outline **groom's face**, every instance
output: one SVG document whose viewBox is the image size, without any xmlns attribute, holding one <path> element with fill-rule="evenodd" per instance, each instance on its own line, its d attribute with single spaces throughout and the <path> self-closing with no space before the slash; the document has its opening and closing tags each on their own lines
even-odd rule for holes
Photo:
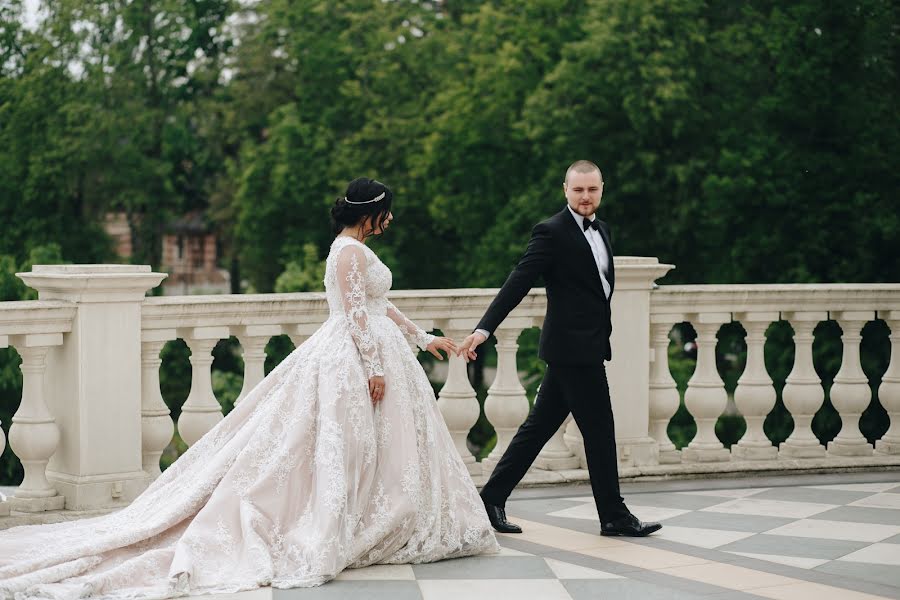
<svg viewBox="0 0 900 600">
<path fill-rule="evenodd" d="M 594 214 L 600 205 L 602 195 L 603 185 L 599 171 L 592 171 L 588 173 L 581 173 L 573 171 L 568 174 L 567 180 L 564 184 L 564 191 L 569 205 L 573 211 L 582 216 L 587 217 Z"/>
</svg>

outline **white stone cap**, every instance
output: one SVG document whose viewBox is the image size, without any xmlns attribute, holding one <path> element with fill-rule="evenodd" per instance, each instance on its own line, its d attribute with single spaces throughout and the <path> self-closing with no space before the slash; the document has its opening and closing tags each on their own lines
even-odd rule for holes
<svg viewBox="0 0 900 600">
<path fill-rule="evenodd" d="M 143 300 L 147 291 L 159 285 L 168 274 L 152 272 L 150 265 L 98 265 L 83 264 L 79 265 L 35 265 L 30 273 L 16 273 L 30 287 L 38 291 L 40 300 L 63 300 L 90 303 L 133 302 Z"/>
<path fill-rule="evenodd" d="M 830 313 L 832 319 L 840 311 L 865 311 L 869 313 L 868 319 L 873 318 L 876 310 L 880 315 L 900 309 L 900 284 L 864 284 L 828 283 L 824 284 L 730 284 L 661 286 L 651 294 L 651 315 L 713 313 L 721 312 L 744 313 L 774 312 L 785 313 L 808 313 L 813 312 L 822 314 Z"/>
<path fill-rule="evenodd" d="M 615 291 L 628 290 L 649 290 L 653 288 L 655 280 L 662 277 L 675 267 L 675 265 L 662 263 L 655 257 L 616 256 L 614 260 L 615 274 Z"/>
</svg>

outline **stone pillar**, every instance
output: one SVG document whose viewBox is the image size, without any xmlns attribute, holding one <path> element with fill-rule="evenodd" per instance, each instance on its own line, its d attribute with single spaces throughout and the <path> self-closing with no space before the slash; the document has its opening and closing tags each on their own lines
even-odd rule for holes
<svg viewBox="0 0 900 600">
<path fill-rule="evenodd" d="M 861 433 L 859 427 L 859 420 L 862 413 L 868 406 L 871 400 L 871 391 L 868 380 L 861 367 L 859 348 L 862 328 L 870 320 L 874 318 L 874 313 L 870 311 L 837 311 L 831 314 L 841 327 L 843 347 L 842 363 L 830 392 L 833 405 L 839 413 L 842 423 L 841 429 L 835 438 L 827 446 L 827 454 L 837 456 L 870 456 L 873 452 L 873 448 Z"/>
<path fill-rule="evenodd" d="M 161 455 L 172 439 L 174 432 L 174 424 L 168 407 L 164 402 L 160 391 L 159 370 L 161 363 L 160 354 L 166 342 L 177 338 L 174 328 L 166 330 L 148 330 L 143 332 L 142 338 L 142 463 L 144 470 L 153 480 L 161 474 L 159 462 Z"/>
<path fill-rule="evenodd" d="M 527 397 L 518 377 L 516 355 L 518 347 L 517 340 L 522 331 L 531 324 L 531 319 L 521 319 L 507 318 L 495 333 L 497 339 L 498 369 L 485 401 L 484 412 L 497 434 L 497 442 L 490 455 L 481 462 L 485 476 L 489 474 L 496 465 L 518 428 L 529 414 L 529 405 Z"/>
<path fill-rule="evenodd" d="M 14 493 L 10 503 L 11 510 L 34 512 L 64 508 L 65 500 L 46 477 L 47 462 L 57 449 L 60 438 L 60 431 L 46 404 L 45 387 L 46 357 L 51 347 L 63 345 L 63 334 L 10 335 L 10 341 L 22 358 L 21 369 L 23 377 L 23 388 L 20 406 L 13 417 L 9 435 L 10 447 L 22 463 L 24 470 L 24 480 Z"/>
<path fill-rule="evenodd" d="M 747 427 L 742 439 L 730 449 L 735 458 L 747 460 L 769 460 L 777 457 L 778 451 L 766 435 L 763 428 L 764 421 L 776 402 L 776 394 L 771 378 L 766 370 L 764 356 L 765 332 L 770 323 L 779 319 L 779 312 L 737 313 L 734 320 L 740 320 L 746 330 L 747 360 L 744 371 L 739 379 L 734 398 L 737 408 L 746 421 Z"/>
<path fill-rule="evenodd" d="M 265 348 L 272 336 L 280 335 L 282 331 L 280 325 L 248 325 L 233 328 L 232 334 L 236 335 L 243 349 L 244 370 L 242 390 L 235 401 L 235 405 L 239 404 L 264 378 L 264 366 L 266 357 Z"/>
<path fill-rule="evenodd" d="M 48 408 L 61 432 L 59 447 L 47 465 L 47 478 L 66 499 L 68 509 L 87 509 L 114 506 L 129 502 L 148 486 L 149 480 L 142 467 L 141 426 L 141 306 L 147 290 L 159 285 L 166 274 L 151 272 L 149 266 L 127 265 L 35 265 L 32 272 L 18 274 L 25 283 L 38 291 L 40 300 L 64 300 L 74 302 L 77 308 L 65 345 L 55 347 L 48 352 L 44 384 Z"/>
<path fill-rule="evenodd" d="M 606 365 L 615 422 L 617 451 L 620 466 L 658 465 L 658 443 L 649 435 L 650 405 L 650 305 L 654 282 L 675 266 L 667 264 L 660 264 L 657 258 L 620 256 L 615 258 L 615 288 L 612 300 L 612 335 L 611 340 L 613 359 Z M 583 438 L 574 421 L 567 426 L 565 438 L 573 452 L 580 457 L 585 468 Z"/>
<path fill-rule="evenodd" d="M 188 446 L 192 445 L 215 426 L 223 417 L 220 404 L 213 394 L 211 378 L 212 352 L 218 341 L 230 337 L 228 327 L 194 327 L 177 330 L 179 335 L 191 350 L 190 362 L 192 367 L 191 389 L 183 407 L 177 426 L 180 436 Z"/>
<path fill-rule="evenodd" d="M 886 433 L 876 443 L 876 453 L 882 455 L 900 454 L 900 311 L 888 311 L 878 316 L 885 319 L 890 330 L 891 352 L 891 359 L 887 370 L 884 374 L 878 390 L 878 399 L 887 412 L 890 420 L 890 426 Z"/>
<path fill-rule="evenodd" d="M 481 466 L 468 448 L 466 442 L 468 434 L 478 419 L 480 410 L 475 391 L 469 381 L 466 363 L 462 357 L 450 354 L 447 379 L 439 394 L 438 405 L 457 450 L 471 475 L 481 475 L 482 471 Z M 446 337 L 456 340 L 461 340 L 473 331 L 476 323 L 470 320 L 450 319 L 446 328 L 440 327 Z"/>
<path fill-rule="evenodd" d="M 674 325 L 684 320 L 684 315 L 652 315 L 651 320 L 651 370 L 649 386 L 650 415 L 650 434 L 658 444 L 659 464 L 672 464 L 681 462 L 681 455 L 668 436 L 667 429 L 669 422 L 677 411 L 680 404 L 680 396 L 675 382 L 671 375 L 668 364 L 669 335 Z"/>
<path fill-rule="evenodd" d="M 814 341 L 813 331 L 820 321 L 827 320 L 828 316 L 826 312 L 784 312 L 782 318 L 790 322 L 794 330 L 795 356 L 792 372 L 788 375 L 782 394 L 784 403 L 794 421 L 794 428 L 788 439 L 779 446 L 779 457 L 792 458 L 820 458 L 825 456 L 825 448 L 812 432 L 811 423 L 824 401 L 824 391 L 813 364 L 812 346 Z"/>
<path fill-rule="evenodd" d="M 697 434 L 687 447 L 682 450 L 683 462 L 717 462 L 730 460 L 730 454 L 717 437 L 714 430 L 716 422 L 726 407 L 727 397 L 723 382 L 717 371 L 715 353 L 717 341 L 717 333 L 723 323 L 731 322 L 731 313 L 701 313 L 691 320 L 697 332 L 698 353 L 695 371 L 689 381 L 685 396 L 686 407 L 697 423 Z"/>
</svg>

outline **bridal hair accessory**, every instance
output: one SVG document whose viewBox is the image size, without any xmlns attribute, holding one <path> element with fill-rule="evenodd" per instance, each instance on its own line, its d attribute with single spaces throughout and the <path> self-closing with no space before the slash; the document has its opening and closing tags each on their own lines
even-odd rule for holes
<svg viewBox="0 0 900 600">
<path fill-rule="evenodd" d="M 372 203 L 377 202 L 385 198 L 387 192 L 382 192 L 381 194 L 370 200 L 358 202 L 350 201 L 345 195 L 344 199 L 347 204 L 358 205 Z"/>
</svg>

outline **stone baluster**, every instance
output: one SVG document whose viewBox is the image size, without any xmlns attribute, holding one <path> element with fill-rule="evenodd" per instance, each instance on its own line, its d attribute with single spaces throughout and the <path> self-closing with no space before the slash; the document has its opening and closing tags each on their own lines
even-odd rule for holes
<svg viewBox="0 0 900 600">
<path fill-rule="evenodd" d="M 651 361 L 649 391 L 650 434 L 659 445 L 659 464 L 671 464 L 681 462 L 681 455 L 669 438 L 667 428 L 672 417 L 677 411 L 680 404 L 680 396 L 668 366 L 668 349 L 670 341 L 669 335 L 674 324 L 684 320 L 683 315 L 652 315 L 651 320 Z"/>
<path fill-rule="evenodd" d="M 287 326 L 282 326 L 282 333 L 287 334 L 296 348 L 306 341 L 311 335 L 321 327 L 321 323 L 303 323 L 299 324 Z"/>
<path fill-rule="evenodd" d="M 878 399 L 887 412 L 890 420 L 890 426 L 886 433 L 876 443 L 876 453 L 885 455 L 900 454 L 900 311 L 887 311 L 878 315 L 885 319 L 890 330 L 891 358 L 887 371 L 883 375 L 881 383 L 878 389 Z"/>
<path fill-rule="evenodd" d="M 238 338 L 243 350 L 244 370 L 242 390 L 235 401 L 235 405 L 239 404 L 264 378 L 264 366 L 266 358 L 265 348 L 272 336 L 279 335 L 283 332 L 279 325 L 248 325 L 233 328 L 232 333 Z"/>
<path fill-rule="evenodd" d="M 518 347 L 517 340 L 522 331 L 531 324 L 531 319 L 517 319 L 507 318 L 495 333 L 497 339 L 498 369 L 494 380 L 488 391 L 484 406 L 485 415 L 496 431 L 497 441 L 493 450 L 482 462 L 483 471 L 487 475 L 493 470 L 518 428 L 529 414 L 529 402 L 518 376 L 516 355 Z"/>
<path fill-rule="evenodd" d="M 10 502 L 0 497 L 0 517 L 10 515 Z M 6 437 L 1 426 L 0 428 L 0 455 L 4 452 L 6 444 Z M 8 347 L 9 343 L 8 335 L 0 335 L 0 349 Z M 2 421 L 0 421 L 0 425 L 2 425 Z"/>
<path fill-rule="evenodd" d="M 580 469 L 587 469 L 587 463 L 583 436 L 577 424 L 570 413 L 568 420 L 563 424 L 564 430 L 563 438 L 566 446 L 572 451 L 579 462 Z"/>
<path fill-rule="evenodd" d="M 697 434 L 687 447 L 682 450 L 682 457 L 684 462 L 713 462 L 730 460 L 730 454 L 715 434 L 715 424 L 727 405 L 727 394 L 716 366 L 716 355 L 717 333 L 721 325 L 730 321 L 730 313 L 700 313 L 692 322 L 697 332 L 698 355 L 696 369 L 689 381 L 685 396 L 686 407 L 697 423 Z"/>
<path fill-rule="evenodd" d="M 735 314 L 735 320 L 740 320 L 746 331 L 747 359 L 744 371 L 738 381 L 734 396 L 735 403 L 741 415 L 745 418 L 747 426 L 745 433 L 736 445 L 732 447 L 732 455 L 736 458 L 746 460 L 769 460 L 777 457 L 778 451 L 766 435 L 763 428 L 765 419 L 776 403 L 776 393 L 771 378 L 766 369 L 764 358 L 765 333 L 770 323 L 779 319 L 779 312 L 754 312 Z"/>
<path fill-rule="evenodd" d="M 14 493 L 10 503 L 11 510 L 30 512 L 61 509 L 65 506 L 65 499 L 47 479 L 47 464 L 57 449 L 60 439 L 60 430 L 46 403 L 44 386 L 47 354 L 51 347 L 63 345 L 63 334 L 27 334 L 9 336 L 9 343 L 16 348 L 22 360 L 20 368 L 23 376 L 23 385 L 21 403 L 12 420 L 9 436 L 10 447 L 22 463 L 24 470 L 24 480 Z"/>
<path fill-rule="evenodd" d="M 195 327 L 179 330 L 179 334 L 184 340 L 191 350 L 190 362 L 192 367 L 192 376 L 190 393 L 184 405 L 177 425 L 180 435 L 188 446 L 192 445 L 215 426 L 223 418 L 221 407 L 213 393 L 211 380 L 212 350 L 220 339 L 228 338 L 230 334 L 228 327 Z"/>
<path fill-rule="evenodd" d="M 438 405 L 458 452 L 472 475 L 480 475 L 482 471 L 474 456 L 468 448 L 466 440 L 471 429 L 478 420 L 480 409 L 475 390 L 469 382 L 466 363 L 461 356 L 450 355 L 447 379 L 439 394 Z M 456 340 L 462 340 L 474 330 L 475 322 L 450 319 L 446 327 L 440 327 L 446 336 Z"/>
<path fill-rule="evenodd" d="M 862 327 L 875 316 L 872 311 L 837 311 L 831 314 L 843 331 L 841 338 L 843 343 L 842 363 L 830 392 L 832 403 L 840 415 L 842 426 L 835 439 L 828 443 L 827 449 L 828 455 L 841 456 L 867 456 L 873 454 L 873 447 L 860 432 L 859 421 L 861 414 L 868 406 L 871 400 L 871 390 L 866 376 L 862 370 L 859 351 Z"/>
<path fill-rule="evenodd" d="M 552 471 L 575 469 L 580 467 L 581 461 L 573 452 L 566 443 L 564 436 L 568 424 L 572 419 L 571 412 L 555 433 L 545 445 L 534 462 L 533 467 L 538 469 Z M 544 317 L 538 317 L 533 320 L 532 325 L 539 328 L 543 327 Z M 537 389 L 538 395 L 540 391 L 540 384 Z"/>
<path fill-rule="evenodd" d="M 166 342 L 178 337 L 174 329 L 165 330 L 149 330 L 142 332 L 142 346 L 141 363 L 142 367 L 141 388 L 141 421 L 142 463 L 143 469 L 153 480 L 161 474 L 159 462 L 163 452 L 170 442 L 174 433 L 174 424 L 168 407 L 164 402 L 160 391 L 159 370 L 161 363 L 160 354 Z"/>
<path fill-rule="evenodd" d="M 574 455 L 568 446 L 565 441 L 564 435 L 570 421 L 572 421 L 572 415 L 570 413 L 539 454 L 534 463 L 534 468 L 551 471 L 575 469 L 580 468 L 580 459 Z"/>
<path fill-rule="evenodd" d="M 788 439 L 779 445 L 779 457 L 790 458 L 819 458 L 825 456 L 825 447 L 821 444 L 812 431 L 811 424 L 814 417 L 824 402 L 824 391 L 819 377 L 814 368 L 812 348 L 814 340 L 813 331 L 820 321 L 827 320 L 828 316 L 826 312 L 784 312 L 782 318 L 790 322 L 794 330 L 795 355 L 793 367 L 786 380 L 782 395 L 785 406 L 790 413 L 794 422 L 794 428 Z"/>
</svg>

